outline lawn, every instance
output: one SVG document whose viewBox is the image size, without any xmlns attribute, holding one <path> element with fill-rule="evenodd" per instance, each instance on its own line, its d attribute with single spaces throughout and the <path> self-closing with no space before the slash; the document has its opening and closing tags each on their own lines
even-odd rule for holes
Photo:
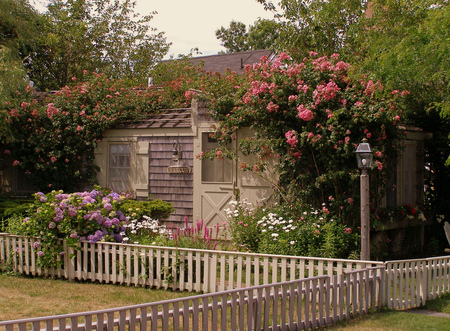
<svg viewBox="0 0 450 331">
<path fill-rule="evenodd" d="M 168 291 L 116 285 L 109 285 L 85 282 L 69 282 L 65 280 L 60 280 L 11 276 L 0 273 L 0 291 L 1 295 L 0 306 L 0 320 L 9 320 L 71 313 L 98 310 L 164 300 L 189 296 L 198 294 L 196 293 Z"/>
<path fill-rule="evenodd" d="M 403 330 L 407 331 L 414 330 L 434 330 L 439 331 L 450 330 L 450 318 L 429 316 L 420 314 L 415 314 L 411 310 L 407 311 L 386 311 L 374 313 L 367 316 L 354 318 L 350 321 L 326 328 L 334 331 L 343 330 L 347 331 L 366 330 Z M 450 314 L 450 293 L 436 300 L 430 301 L 422 309 Z"/>
<path fill-rule="evenodd" d="M 0 320 L 6 320 L 62 314 L 103 309 L 183 297 L 197 294 L 195 293 L 167 291 L 115 285 L 109 285 L 94 283 L 69 282 L 65 280 L 58 280 L 5 275 L 0 273 L 0 291 L 2 298 L 0 302 Z M 450 318 L 429 316 L 401 311 L 384 311 L 377 313 L 373 313 L 367 316 L 354 318 L 350 321 L 326 328 L 330 330 L 417 330 L 450 330 Z M 450 314 L 450 294 L 437 300 L 428 302 L 426 309 Z"/>
</svg>

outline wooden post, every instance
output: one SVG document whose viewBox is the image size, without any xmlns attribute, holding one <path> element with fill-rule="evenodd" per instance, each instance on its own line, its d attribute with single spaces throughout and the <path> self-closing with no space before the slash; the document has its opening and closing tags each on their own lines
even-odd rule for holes
<svg viewBox="0 0 450 331">
<path fill-rule="evenodd" d="M 370 217 L 369 194 L 369 176 L 367 170 L 363 169 L 360 178 L 360 183 L 361 205 L 361 260 L 370 260 Z"/>
</svg>

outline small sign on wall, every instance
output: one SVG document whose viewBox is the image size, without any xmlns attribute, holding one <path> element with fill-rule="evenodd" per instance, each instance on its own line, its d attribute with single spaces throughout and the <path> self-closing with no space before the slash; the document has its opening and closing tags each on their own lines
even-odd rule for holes
<svg viewBox="0 0 450 331">
<path fill-rule="evenodd" d="M 172 174 L 188 174 L 192 173 L 192 169 L 191 167 L 183 166 L 170 166 L 168 167 L 167 168 L 167 173 Z"/>
</svg>

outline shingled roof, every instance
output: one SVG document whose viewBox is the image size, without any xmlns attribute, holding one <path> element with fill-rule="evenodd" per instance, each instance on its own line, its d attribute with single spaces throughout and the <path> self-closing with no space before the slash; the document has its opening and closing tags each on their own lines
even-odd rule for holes
<svg viewBox="0 0 450 331">
<path fill-rule="evenodd" d="M 132 129 L 165 128 L 187 128 L 191 127 L 191 108 L 181 108 L 179 109 L 171 109 L 166 111 L 160 114 L 150 115 L 146 118 L 142 120 L 135 122 L 124 122 L 119 124 L 114 128 L 123 129 Z"/>
<path fill-rule="evenodd" d="M 261 57 L 266 56 L 270 57 L 274 53 L 269 50 L 253 50 L 255 51 L 250 51 L 227 54 L 223 54 L 206 56 L 197 57 L 190 59 L 190 62 L 196 65 L 203 62 L 204 68 L 207 71 L 225 73 L 226 70 L 229 69 L 239 74 L 243 72 L 245 65 L 250 64 L 258 63 Z"/>
</svg>

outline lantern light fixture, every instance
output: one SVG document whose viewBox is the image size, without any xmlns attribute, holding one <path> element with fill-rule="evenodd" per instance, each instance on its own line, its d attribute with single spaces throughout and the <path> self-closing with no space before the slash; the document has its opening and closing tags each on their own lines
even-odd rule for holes
<svg viewBox="0 0 450 331">
<path fill-rule="evenodd" d="M 367 170 L 371 168 L 373 164 L 373 152 L 371 148 L 369 142 L 368 144 L 367 139 L 364 138 L 355 151 L 357 160 L 358 168 L 363 170 Z"/>
<path fill-rule="evenodd" d="M 176 163 L 177 163 L 181 160 L 182 156 L 178 140 L 176 140 L 173 142 L 173 146 L 172 161 Z"/>
</svg>

